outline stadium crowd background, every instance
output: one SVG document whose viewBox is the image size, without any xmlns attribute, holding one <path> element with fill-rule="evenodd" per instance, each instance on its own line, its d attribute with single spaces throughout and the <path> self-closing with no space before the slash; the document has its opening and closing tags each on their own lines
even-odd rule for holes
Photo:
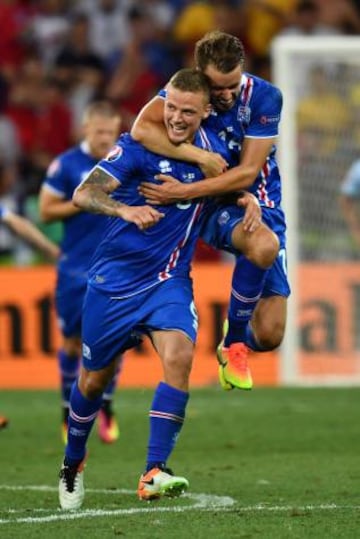
<svg viewBox="0 0 360 539">
<path fill-rule="evenodd" d="M 271 66 L 270 49 L 273 38 L 279 34 L 300 35 L 360 35 L 360 0 L 214 0 L 210 1 L 156 0 L 1 0 L 0 8 L 0 203 L 28 217 L 40 226 L 50 238 L 60 241 L 61 225 L 41 225 L 38 218 L 37 197 L 46 169 L 54 157 L 78 141 L 81 136 L 81 115 L 87 104 L 96 99 L 110 99 L 119 110 L 123 118 L 122 131 L 129 130 L 138 111 L 167 81 L 172 74 L 181 67 L 192 65 L 194 43 L 206 32 L 216 28 L 237 35 L 244 43 L 247 55 L 246 70 L 271 81 Z M 0 232 L 0 264 L 30 264 L 38 261 L 34 252 L 1 227 Z M 355 85 L 351 102 L 345 103 L 341 96 L 333 96 L 339 103 L 339 122 L 348 130 L 350 121 L 358 121 L 360 108 L 360 85 Z M 322 96 L 317 103 L 304 101 L 299 126 L 314 121 L 313 108 L 324 100 Z M 197 260 L 217 259 L 220 255 L 200 245 Z M 332 130 L 325 106 L 321 128 Z"/>
</svg>

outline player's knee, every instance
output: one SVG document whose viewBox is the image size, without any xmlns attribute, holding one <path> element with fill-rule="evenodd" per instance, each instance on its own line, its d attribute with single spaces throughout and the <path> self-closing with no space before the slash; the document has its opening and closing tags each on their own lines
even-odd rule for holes
<svg viewBox="0 0 360 539">
<path fill-rule="evenodd" d="M 280 322 L 262 322 L 256 329 L 256 337 L 261 347 L 265 351 L 270 351 L 275 349 L 279 347 L 284 337 L 285 325 Z"/>
<path fill-rule="evenodd" d="M 166 355 L 164 359 L 164 363 L 165 369 L 167 373 L 171 373 L 172 376 L 178 378 L 182 380 L 188 380 L 191 371 L 193 355 L 190 351 L 186 350 L 178 349 Z"/>
<path fill-rule="evenodd" d="M 82 373 L 79 380 L 79 388 L 82 393 L 87 399 L 92 400 L 97 398 L 101 396 L 106 386 L 103 377 L 99 376 L 98 371 L 93 371 L 91 372 L 87 372 L 87 374 Z"/>
<path fill-rule="evenodd" d="M 75 361 L 76 360 L 80 357 L 81 353 L 81 343 L 79 338 L 64 338 L 64 339 L 62 347 L 64 351 L 69 357 L 73 357 Z"/>
<path fill-rule="evenodd" d="M 250 249 L 247 257 L 255 264 L 263 268 L 268 268 L 272 265 L 276 258 L 278 254 L 279 250 L 279 241 L 277 236 L 273 232 L 268 229 L 264 229 L 258 236 L 256 242 L 253 242 L 251 249 Z"/>
</svg>

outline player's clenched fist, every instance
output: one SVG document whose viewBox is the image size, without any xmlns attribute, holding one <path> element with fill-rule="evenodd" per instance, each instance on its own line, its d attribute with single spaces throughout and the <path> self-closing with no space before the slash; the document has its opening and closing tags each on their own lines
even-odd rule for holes
<svg viewBox="0 0 360 539">
<path fill-rule="evenodd" d="M 164 217 L 164 214 L 152 207 L 147 205 L 143 206 L 125 206 L 125 205 L 120 208 L 119 215 L 122 218 L 126 221 L 134 223 L 141 230 L 146 229 L 156 224 L 160 219 Z"/>
</svg>

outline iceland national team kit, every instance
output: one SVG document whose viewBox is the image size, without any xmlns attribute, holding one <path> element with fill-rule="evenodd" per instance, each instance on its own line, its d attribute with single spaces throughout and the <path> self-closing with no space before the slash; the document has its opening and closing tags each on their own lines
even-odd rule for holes
<svg viewBox="0 0 360 539">
<path fill-rule="evenodd" d="M 267 81 L 244 72 L 241 81 L 241 90 L 233 106 L 230 110 L 223 112 L 213 110 L 209 117 L 203 121 L 203 126 L 216 134 L 225 143 L 230 154 L 228 161 L 230 167 L 239 163 L 239 156 L 244 138 L 272 138 L 277 136 L 282 106 L 282 96 L 280 90 Z M 279 254 L 273 265 L 268 271 L 262 295 L 264 297 L 275 295 L 288 296 L 290 292 L 286 271 L 286 226 L 284 213 L 281 206 L 281 181 L 276 156 L 276 148 L 274 144 L 272 149 L 252 186 L 247 189 L 258 198 L 262 211 L 262 219 L 278 237 L 280 242 Z M 222 249 L 237 255 L 231 244 L 231 234 L 234 227 L 242 218 L 245 210 L 235 207 L 219 207 L 208 213 L 208 217 L 204 222 L 201 235 L 205 242 L 218 249 Z M 164 97 L 166 90 L 161 90 L 159 95 Z"/>
<path fill-rule="evenodd" d="M 165 215 L 156 225 L 141 231 L 135 225 L 117 217 L 110 217 L 103 237 L 92 259 L 83 318 L 83 358 L 85 366 L 98 369 L 108 364 L 116 354 L 134 345 L 137 333 L 144 333 L 157 329 L 182 331 L 194 342 L 197 334 L 197 315 L 193 301 L 192 284 L 190 276 L 191 262 L 208 201 L 194 200 L 167 206 L 156 207 Z M 187 183 L 202 180 L 204 176 L 198 167 L 154 154 L 132 139 L 129 133 L 121 136 L 117 144 L 103 161 L 97 166 L 119 181 L 119 187 L 113 191 L 112 196 L 115 200 L 131 206 L 144 206 L 144 198 L 137 192 L 141 181 L 157 182 L 154 178 L 159 173 L 170 174 Z M 224 144 L 215 134 L 200 127 L 194 142 L 198 146 L 221 153 L 228 160 Z"/>
<path fill-rule="evenodd" d="M 87 285 L 87 273 L 91 257 L 100 240 L 107 217 L 84 212 L 80 212 L 63 220 L 63 237 L 61 245 L 61 257 L 58 263 L 56 294 L 56 309 L 63 334 L 67 337 L 81 334 L 81 316 L 83 300 Z M 87 144 L 83 142 L 60 155 L 49 166 L 44 184 L 47 189 L 66 200 L 70 201 L 76 188 L 97 163 L 97 159 L 91 156 Z"/>
</svg>

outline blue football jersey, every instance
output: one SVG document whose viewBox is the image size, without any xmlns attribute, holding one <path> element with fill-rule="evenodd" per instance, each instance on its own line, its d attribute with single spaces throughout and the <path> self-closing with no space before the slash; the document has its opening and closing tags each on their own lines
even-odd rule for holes
<svg viewBox="0 0 360 539">
<path fill-rule="evenodd" d="M 208 118 L 203 121 L 202 125 L 208 130 L 214 131 L 227 146 L 230 157 L 227 161 L 230 167 L 239 164 L 239 156 L 244 138 L 272 138 L 277 136 L 282 107 L 282 95 L 280 90 L 267 81 L 247 73 L 242 74 L 240 93 L 234 105 L 229 111 L 223 112 L 213 110 Z M 258 198 L 260 205 L 272 208 L 279 206 L 281 202 L 281 181 L 276 156 L 276 146 L 274 145 L 253 185 L 247 189 Z M 165 97 L 167 90 L 163 89 L 158 93 L 159 97 Z"/>
<path fill-rule="evenodd" d="M 136 225 L 115 217 L 109 218 L 103 238 L 94 255 L 89 273 L 89 284 L 111 293 L 115 296 L 125 298 L 139 293 L 175 276 L 188 276 L 195 247 L 199 234 L 202 214 L 205 204 L 203 200 L 194 200 L 167 206 L 157 206 L 157 209 L 166 215 L 156 225 L 143 231 L 139 230 Z M 147 150 L 140 144 L 134 141 L 128 133 L 121 136 L 116 145 L 106 158 L 98 163 L 99 167 L 122 183 L 111 195 L 115 200 L 132 206 L 145 204 L 144 197 L 138 193 L 138 187 L 142 181 L 156 182 L 154 177 L 160 173 L 172 175 L 183 182 L 194 182 L 203 179 L 203 174 L 197 166 L 178 161 L 158 155 Z M 215 134 L 201 128 L 196 135 L 194 143 L 200 147 L 218 152 L 227 158 L 225 146 Z"/>
<path fill-rule="evenodd" d="M 233 163 L 235 159 L 239 160 L 239 154 L 244 138 L 270 138 L 277 137 L 282 107 L 282 96 L 280 90 L 267 81 L 246 73 L 241 78 L 241 90 L 234 105 L 229 111 L 221 112 L 213 110 L 209 117 L 204 121 L 203 125 L 212 130 L 225 142 L 232 156 L 231 162 Z M 272 208 L 281 204 L 281 181 L 276 156 L 276 148 L 274 144 L 258 176 L 249 190 L 258 198 L 261 205 Z"/>
<path fill-rule="evenodd" d="M 87 272 L 90 260 L 95 248 L 100 240 L 107 217 L 85 212 L 81 212 L 63 220 L 64 231 L 61 246 L 62 255 L 57 266 L 60 271 L 75 274 L 82 274 Z M 50 164 L 43 185 L 47 189 L 66 200 L 71 200 L 75 189 L 88 174 L 96 164 L 98 160 L 90 155 L 87 144 L 83 142 L 60 155 Z"/>
</svg>

